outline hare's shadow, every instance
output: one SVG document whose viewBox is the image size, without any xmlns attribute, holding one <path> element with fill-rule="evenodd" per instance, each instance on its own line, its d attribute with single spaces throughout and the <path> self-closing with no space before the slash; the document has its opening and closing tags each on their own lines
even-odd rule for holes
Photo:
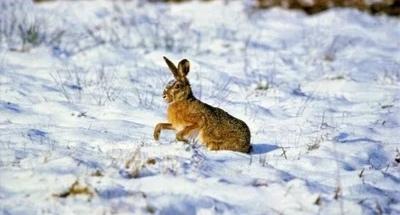
<svg viewBox="0 0 400 215">
<path fill-rule="evenodd" d="M 251 154 L 255 155 L 260 154 L 262 154 L 270 152 L 279 148 L 278 146 L 270 144 L 262 143 L 254 143 L 256 144 L 252 144 L 252 149 Z"/>
</svg>

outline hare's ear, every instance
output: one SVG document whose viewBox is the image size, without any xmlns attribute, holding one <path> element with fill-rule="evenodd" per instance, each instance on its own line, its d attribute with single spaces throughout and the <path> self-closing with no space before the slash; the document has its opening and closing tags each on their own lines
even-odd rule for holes
<svg viewBox="0 0 400 215">
<path fill-rule="evenodd" d="M 190 68 L 190 64 L 188 60 L 186 59 L 184 59 L 180 61 L 178 65 L 178 72 L 181 77 L 186 77 L 189 72 Z"/>
<path fill-rule="evenodd" d="M 177 68 L 168 58 L 164 56 L 165 57 L 163 57 L 170 70 L 173 74 L 176 79 L 180 78 L 179 77 L 178 69 Z"/>
</svg>

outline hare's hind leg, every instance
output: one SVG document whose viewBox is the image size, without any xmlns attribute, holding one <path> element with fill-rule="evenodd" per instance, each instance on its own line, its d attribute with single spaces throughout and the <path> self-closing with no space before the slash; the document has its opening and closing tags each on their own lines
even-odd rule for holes
<svg viewBox="0 0 400 215">
<path fill-rule="evenodd" d="M 222 142 L 213 140 L 214 141 L 211 141 L 205 142 L 207 148 L 212 151 L 223 150 L 221 147 Z"/>
<path fill-rule="evenodd" d="M 159 140 L 159 138 L 161 130 L 167 129 L 168 130 L 174 130 L 174 128 L 173 128 L 171 123 L 158 123 L 155 128 L 154 131 L 153 135 L 155 140 Z"/>
<path fill-rule="evenodd" d="M 227 143 L 220 146 L 220 150 L 227 150 L 240 152 L 245 153 L 249 153 L 250 151 L 250 144 L 246 144 L 242 143 L 242 144 L 235 142 L 229 142 L 231 143 Z"/>
<path fill-rule="evenodd" d="M 224 143 L 216 141 L 211 141 L 213 142 L 209 142 L 206 144 L 208 149 L 214 151 L 221 150 L 238 151 L 236 152 L 249 153 L 250 151 L 250 145 L 244 144 L 239 144 L 236 142 L 224 142 Z"/>
</svg>

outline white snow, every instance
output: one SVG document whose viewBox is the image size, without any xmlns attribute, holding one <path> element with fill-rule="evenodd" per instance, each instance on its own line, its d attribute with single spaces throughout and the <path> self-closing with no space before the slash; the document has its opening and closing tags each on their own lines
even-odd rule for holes
<svg viewBox="0 0 400 215">
<path fill-rule="evenodd" d="M 255 11 L 239 1 L 190 2 L 179 4 L 97 1 L 57 1 L 33 5 L 20 0 L 25 6 L 17 9 L 16 17 L 11 16 L 10 8 L 0 8 L 0 33 L 15 19 L 24 24 L 24 13 L 47 22 L 39 29 L 46 38 L 39 46 L 18 51 L 22 43 L 18 39 L 18 32 L 8 35 L 0 34 L 0 214 L 274 214 L 400 214 L 400 162 L 400 119 L 400 19 L 383 16 L 373 16 L 350 9 L 335 9 L 313 16 L 307 16 L 300 12 L 277 9 Z M 185 57 L 192 63 L 189 76 L 195 95 L 206 103 L 220 107 L 248 123 L 252 134 L 253 151 L 250 155 L 227 151 L 211 152 L 196 141 L 188 145 L 175 141 L 175 132 L 163 131 L 159 142 L 153 141 L 153 128 L 157 123 L 166 121 L 166 106 L 161 96 L 164 86 L 172 77 L 161 57 L 166 56 L 176 62 Z M 56 196 L 67 191 L 76 180 L 95 195 Z M 50 40 L 59 30 L 64 31 L 59 40 Z"/>
</svg>

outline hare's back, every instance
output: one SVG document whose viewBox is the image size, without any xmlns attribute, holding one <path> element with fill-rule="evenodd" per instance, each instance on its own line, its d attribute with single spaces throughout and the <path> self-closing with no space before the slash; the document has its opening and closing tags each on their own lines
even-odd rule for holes
<svg viewBox="0 0 400 215">
<path fill-rule="evenodd" d="M 216 107 L 203 103 L 205 108 L 207 109 L 208 115 L 207 113 L 210 122 L 215 128 L 213 129 L 219 129 L 217 128 L 223 129 L 230 133 L 235 131 L 238 132 L 242 132 L 247 134 L 245 135 L 249 135 L 250 133 L 249 129 L 245 122 L 231 115 L 227 112 L 220 108 Z"/>
</svg>

